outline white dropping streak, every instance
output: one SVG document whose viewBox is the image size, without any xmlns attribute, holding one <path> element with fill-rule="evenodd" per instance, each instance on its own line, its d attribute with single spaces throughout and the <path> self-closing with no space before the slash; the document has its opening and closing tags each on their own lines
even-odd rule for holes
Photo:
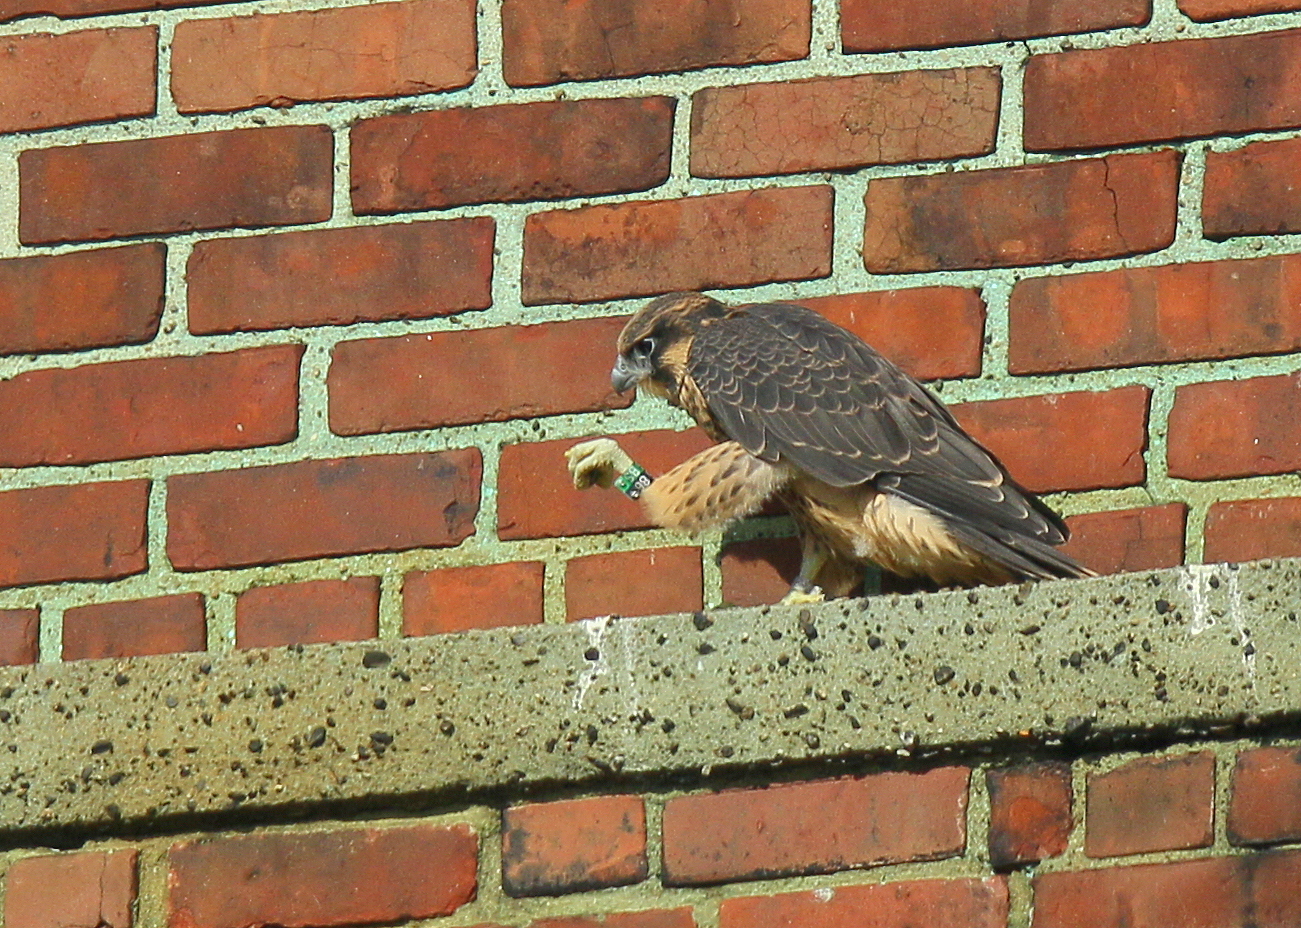
<svg viewBox="0 0 1301 928">
<path fill-rule="evenodd" d="M 581 709 L 587 693 L 596 680 L 609 672 L 606 653 L 603 645 L 605 636 L 614 618 L 612 614 L 580 621 L 579 625 L 583 628 L 588 638 L 589 647 L 597 650 L 597 659 L 589 662 L 579 677 L 574 695 L 573 709 Z"/>
</svg>

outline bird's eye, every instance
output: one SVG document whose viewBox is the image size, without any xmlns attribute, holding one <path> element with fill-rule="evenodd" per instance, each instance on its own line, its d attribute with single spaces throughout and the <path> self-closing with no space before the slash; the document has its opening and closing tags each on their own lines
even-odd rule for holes
<svg viewBox="0 0 1301 928">
<path fill-rule="evenodd" d="M 653 353 L 655 346 L 655 340 L 651 337 L 647 337 L 640 340 L 633 346 L 633 350 L 636 355 L 643 357 L 647 357 Z"/>
</svg>

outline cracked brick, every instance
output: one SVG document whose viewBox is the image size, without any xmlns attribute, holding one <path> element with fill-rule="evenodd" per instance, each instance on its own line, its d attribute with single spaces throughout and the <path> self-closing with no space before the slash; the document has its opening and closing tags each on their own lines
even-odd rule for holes
<svg viewBox="0 0 1301 928">
<path fill-rule="evenodd" d="M 881 178 L 870 181 L 867 190 L 864 260 L 872 273 L 911 273 L 949 269 L 1031 265 L 1102 258 L 1156 251 L 1169 245 L 1174 239 L 1180 155 L 1173 150 L 1047 164 L 910 177 Z"/>
<path fill-rule="evenodd" d="M 693 96 L 691 136 L 691 170 L 696 176 L 719 177 L 768 175 L 971 156 L 993 151 L 1000 87 L 997 68 L 972 68 L 881 74 L 702 89 Z"/>
<path fill-rule="evenodd" d="M 1170 503 L 1164 505 L 1073 515 L 1066 519 L 1072 537 L 1061 549 L 1101 575 L 1172 567 L 1183 564 L 1187 507 L 1184 503 Z"/>
<path fill-rule="evenodd" d="M 305 101 L 405 96 L 467 87 L 477 72 L 473 0 L 409 0 L 405 2 L 216 19 L 187 19 L 177 25 L 172 52 L 172 92 L 180 112 L 223 112 L 258 106 L 282 107 Z"/>
</svg>

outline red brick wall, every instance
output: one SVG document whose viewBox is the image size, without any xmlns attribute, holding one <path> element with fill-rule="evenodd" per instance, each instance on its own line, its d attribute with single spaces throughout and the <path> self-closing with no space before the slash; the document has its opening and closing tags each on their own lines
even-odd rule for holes
<svg viewBox="0 0 1301 928">
<path fill-rule="evenodd" d="M 961 928 L 1164 928 L 1173 924 L 1286 928 L 1300 923 L 1301 745 L 1289 742 L 1265 748 L 1242 743 L 1176 749 L 1155 756 L 1122 755 L 1091 761 L 938 766 L 707 792 L 633 792 L 465 809 L 448 817 L 357 822 L 112 842 L 62 854 L 24 852 L 7 867 L 4 909 L 7 928 L 130 926 L 135 922 L 191 928 L 233 928 L 244 925 L 348 926 L 455 915 L 459 926 L 515 925 L 542 928 L 753 928 L 766 925 Z"/>
</svg>

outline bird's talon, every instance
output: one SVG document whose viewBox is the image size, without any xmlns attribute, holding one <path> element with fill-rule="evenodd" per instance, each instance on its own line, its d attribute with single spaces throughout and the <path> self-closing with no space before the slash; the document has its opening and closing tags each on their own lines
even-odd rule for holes
<svg viewBox="0 0 1301 928">
<path fill-rule="evenodd" d="M 633 466 L 631 458 L 613 439 L 601 438 L 579 443 L 567 450 L 565 454 L 575 489 L 585 489 L 593 485 L 610 488 L 618 476 Z"/>
<path fill-rule="evenodd" d="M 805 589 L 794 585 L 779 603 L 785 605 L 800 605 L 821 603 L 826 601 L 826 597 L 821 587 L 815 585 Z"/>
</svg>

